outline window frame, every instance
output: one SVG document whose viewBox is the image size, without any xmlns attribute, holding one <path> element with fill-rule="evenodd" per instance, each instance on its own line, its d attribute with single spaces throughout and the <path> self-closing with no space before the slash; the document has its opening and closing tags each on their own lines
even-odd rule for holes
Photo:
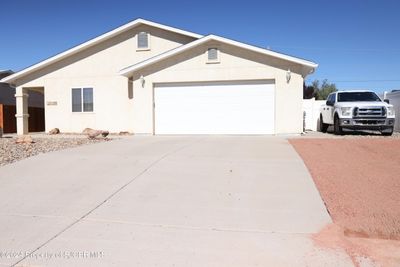
<svg viewBox="0 0 400 267">
<path fill-rule="evenodd" d="M 136 34 L 136 51 L 148 51 L 150 50 L 151 44 L 150 39 L 151 41 L 151 36 L 149 32 L 143 31 L 141 31 Z M 147 47 L 139 47 L 139 34 L 141 34 L 142 33 L 146 33 L 147 35 Z"/>
<path fill-rule="evenodd" d="M 71 112 L 75 114 L 90 113 L 94 113 L 94 101 L 95 103 L 94 91 L 95 91 L 93 86 L 83 86 L 79 87 L 72 87 L 71 90 Z M 84 91 L 84 89 L 91 89 L 91 101 L 92 109 L 90 110 L 85 111 Z M 79 90 L 80 92 L 80 111 L 74 111 L 73 92 L 75 90 Z M 89 104 L 91 103 L 86 103 Z"/>
</svg>

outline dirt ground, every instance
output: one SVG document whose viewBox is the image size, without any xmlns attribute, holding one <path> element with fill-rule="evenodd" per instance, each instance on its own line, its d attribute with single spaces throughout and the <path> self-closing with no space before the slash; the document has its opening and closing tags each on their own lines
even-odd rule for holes
<svg viewBox="0 0 400 267">
<path fill-rule="evenodd" d="M 335 241 L 340 240 L 341 245 L 351 254 L 361 254 L 372 256 L 376 259 L 383 256 L 382 251 L 386 253 L 392 249 L 398 251 L 396 255 L 392 253 L 386 257 L 392 263 L 388 266 L 400 266 L 400 139 L 395 138 L 297 138 L 289 141 L 303 159 L 312 176 L 319 191 L 335 224 L 341 229 L 342 237 L 337 236 L 338 231 L 332 226 L 327 226 L 320 235 L 316 237 L 320 242 L 332 241 L 332 235 L 335 231 Z"/>
</svg>

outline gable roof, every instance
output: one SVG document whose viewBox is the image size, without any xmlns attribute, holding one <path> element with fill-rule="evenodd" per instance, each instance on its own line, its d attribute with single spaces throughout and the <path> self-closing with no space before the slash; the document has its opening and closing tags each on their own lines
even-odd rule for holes
<svg viewBox="0 0 400 267">
<path fill-rule="evenodd" d="M 258 47 L 222 37 L 214 35 L 209 35 L 189 43 L 168 51 L 133 65 L 127 67 L 119 71 L 119 75 L 128 76 L 134 72 L 152 64 L 154 64 L 165 59 L 172 57 L 178 54 L 200 45 L 212 40 L 215 41 L 235 46 L 241 48 L 273 57 L 302 65 L 308 67 L 312 70 L 319 66 L 318 64 L 304 59 L 299 58 L 276 52 L 271 50 Z"/>
<path fill-rule="evenodd" d="M 77 53 L 81 51 L 113 37 L 131 29 L 139 25 L 146 25 L 161 29 L 172 32 L 191 37 L 197 39 L 203 37 L 203 36 L 195 33 L 179 29 L 161 24 L 153 22 L 139 18 L 110 31 L 65 51 L 31 66 L 13 74 L 2 79 L 1 82 L 9 83 L 14 81 L 19 78 L 31 73 L 37 70 L 47 66 L 63 59 L 69 56 Z"/>
</svg>

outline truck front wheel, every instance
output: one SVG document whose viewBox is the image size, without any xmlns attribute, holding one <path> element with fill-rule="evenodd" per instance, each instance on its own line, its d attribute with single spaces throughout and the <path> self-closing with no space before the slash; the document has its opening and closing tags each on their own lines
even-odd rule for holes
<svg viewBox="0 0 400 267">
<path fill-rule="evenodd" d="M 381 134 L 384 136 L 391 136 L 393 133 L 393 129 L 394 131 L 393 127 L 388 128 L 381 131 Z"/>
<path fill-rule="evenodd" d="M 337 135 L 341 135 L 343 134 L 342 127 L 340 125 L 339 121 L 339 117 L 336 115 L 335 114 L 334 121 L 334 134 Z"/>
</svg>

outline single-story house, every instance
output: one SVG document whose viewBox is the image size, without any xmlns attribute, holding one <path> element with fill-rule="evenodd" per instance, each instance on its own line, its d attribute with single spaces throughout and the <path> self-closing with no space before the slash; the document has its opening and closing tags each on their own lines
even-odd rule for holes
<svg viewBox="0 0 400 267">
<path fill-rule="evenodd" d="M 80 132 L 86 127 L 108 130 L 112 132 L 127 131 L 137 134 L 274 134 L 301 133 L 303 128 L 302 99 L 304 78 L 315 71 L 318 65 L 310 61 L 214 35 L 202 35 L 141 19 L 137 19 L 102 35 L 34 65 L 4 78 L 2 82 L 9 83 L 16 87 L 17 109 L 17 124 L 18 134 L 26 134 L 28 130 L 27 98 L 31 90 L 43 91 L 45 100 L 45 123 L 46 131 L 56 127 L 63 132 Z"/>
</svg>

